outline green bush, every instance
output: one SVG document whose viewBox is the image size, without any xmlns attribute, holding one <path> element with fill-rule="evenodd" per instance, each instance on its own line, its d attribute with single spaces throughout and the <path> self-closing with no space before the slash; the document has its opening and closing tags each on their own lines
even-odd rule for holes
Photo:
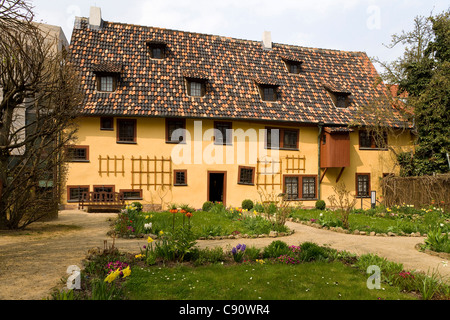
<svg viewBox="0 0 450 320">
<path fill-rule="evenodd" d="M 253 201 L 249 199 L 246 199 L 242 201 L 242 209 L 244 209 L 251 210 L 254 206 L 254 205 Z"/>
<path fill-rule="evenodd" d="M 315 204 L 315 208 L 319 210 L 324 210 L 326 208 L 326 204 L 324 200 L 317 200 Z"/>
<path fill-rule="evenodd" d="M 209 212 L 212 208 L 214 206 L 213 202 L 209 201 L 208 201 L 204 202 L 204 203 L 202 207 L 202 210 L 206 212 Z"/>
<path fill-rule="evenodd" d="M 139 202 L 134 202 L 131 204 L 135 206 L 133 207 L 135 207 L 137 212 L 142 212 L 143 208 L 143 205 Z"/>
<path fill-rule="evenodd" d="M 319 261 L 323 261 L 328 259 L 330 255 L 330 254 L 327 249 L 316 244 L 311 242 L 305 242 L 301 244 L 300 248 L 301 248 L 299 256 L 300 260 L 304 262 Z"/>
<path fill-rule="evenodd" d="M 276 240 L 264 248 L 263 253 L 263 258 L 276 258 L 282 255 L 288 254 L 290 251 L 289 246 L 284 242 L 280 240 Z"/>
</svg>

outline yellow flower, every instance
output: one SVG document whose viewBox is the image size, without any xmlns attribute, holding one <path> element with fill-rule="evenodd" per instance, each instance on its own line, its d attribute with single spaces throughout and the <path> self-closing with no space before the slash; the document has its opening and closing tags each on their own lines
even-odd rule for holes
<svg viewBox="0 0 450 320">
<path fill-rule="evenodd" d="M 134 258 L 138 259 L 144 257 L 144 255 L 142 254 L 138 254 L 134 256 L 136 257 Z"/>
<path fill-rule="evenodd" d="M 114 271 L 109 274 L 108 275 L 104 280 L 106 282 L 111 283 L 113 281 L 119 276 L 120 272 L 120 268 L 118 268 L 118 269 Z"/>
<path fill-rule="evenodd" d="M 159 233 L 159 235 L 163 235 L 165 233 L 161 230 Z"/>
<path fill-rule="evenodd" d="M 131 270 L 129 266 L 126 266 L 128 267 L 122 270 L 123 275 L 122 277 L 124 278 L 130 275 L 131 274 Z"/>
<path fill-rule="evenodd" d="M 145 219 L 148 219 L 150 217 L 147 215 L 146 214 Z"/>
<path fill-rule="evenodd" d="M 147 241 L 148 243 L 152 243 L 154 240 L 150 237 L 148 237 Z"/>
</svg>

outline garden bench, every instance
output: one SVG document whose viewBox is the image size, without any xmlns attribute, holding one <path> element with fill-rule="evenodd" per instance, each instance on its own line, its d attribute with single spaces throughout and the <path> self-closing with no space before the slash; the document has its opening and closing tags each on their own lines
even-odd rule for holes
<svg viewBox="0 0 450 320">
<path fill-rule="evenodd" d="M 85 207 L 89 211 L 92 209 L 108 209 L 119 210 L 123 208 L 125 204 L 124 197 L 122 193 L 112 192 L 84 192 L 81 197 L 79 201 L 79 209 L 83 210 Z"/>
</svg>

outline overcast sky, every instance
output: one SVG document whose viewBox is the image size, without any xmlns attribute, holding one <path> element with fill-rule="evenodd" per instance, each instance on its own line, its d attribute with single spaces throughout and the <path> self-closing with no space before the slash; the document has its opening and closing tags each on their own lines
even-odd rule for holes
<svg viewBox="0 0 450 320">
<path fill-rule="evenodd" d="M 402 53 L 401 47 L 395 50 L 385 48 L 382 44 L 389 44 L 392 34 L 411 29 L 414 17 L 421 15 L 427 16 L 431 13 L 436 14 L 448 9 L 450 5 L 448 0 L 295 0 L 125 0 L 31 0 L 37 20 L 46 23 L 61 26 L 69 42 L 75 16 L 88 17 L 91 6 L 101 7 L 103 20 L 218 35 L 236 38 L 261 41 L 263 31 L 272 31 L 272 42 L 312 47 L 366 52 L 369 57 L 377 57 L 385 61 L 391 61 Z"/>
</svg>

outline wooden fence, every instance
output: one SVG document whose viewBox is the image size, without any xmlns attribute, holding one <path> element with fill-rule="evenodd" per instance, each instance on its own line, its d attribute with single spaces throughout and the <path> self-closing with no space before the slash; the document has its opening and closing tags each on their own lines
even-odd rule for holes
<svg viewBox="0 0 450 320">
<path fill-rule="evenodd" d="M 413 205 L 417 208 L 425 207 L 431 205 L 450 211 L 450 174 L 441 174 L 443 175 L 430 176 L 408 177 L 402 177 L 388 176 L 382 179 L 381 185 L 383 193 L 383 203 L 389 207 L 396 205 L 401 205 L 405 204 L 409 205 Z"/>
</svg>

